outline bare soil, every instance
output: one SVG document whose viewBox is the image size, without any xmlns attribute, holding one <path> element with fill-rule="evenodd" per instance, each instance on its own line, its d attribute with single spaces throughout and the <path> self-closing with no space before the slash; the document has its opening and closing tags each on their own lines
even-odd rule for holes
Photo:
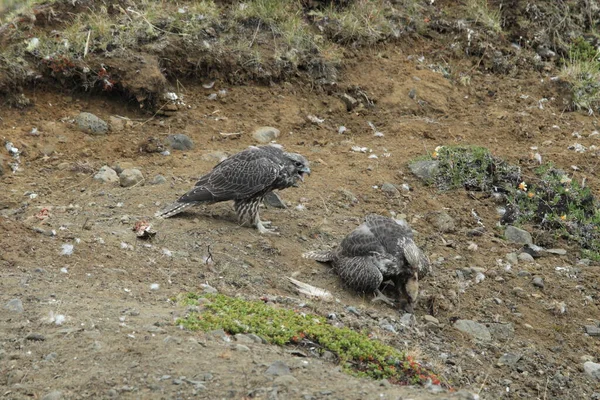
<svg viewBox="0 0 600 400">
<path fill-rule="evenodd" d="M 226 86 L 219 82 L 209 91 L 196 82 L 182 82 L 181 93 L 186 104 L 171 118 L 149 115 L 117 98 L 38 90 L 25 93 L 35 106 L 21 110 L 1 108 L 0 135 L 21 150 L 21 168 L 14 175 L 6 165 L 10 158 L 2 148 L 4 172 L 0 179 L 0 304 L 19 297 L 25 306 L 22 315 L 0 308 L 0 392 L 5 399 L 38 398 L 59 390 L 65 398 L 312 398 L 319 399 L 434 398 L 426 389 L 399 387 L 349 376 L 340 371 L 333 360 L 303 357 L 292 349 L 260 344 L 245 344 L 247 350 L 216 335 L 180 330 L 173 321 L 187 311 L 172 299 L 207 284 L 226 294 L 251 298 L 298 299 L 323 316 L 334 312 L 342 324 L 370 331 L 377 338 L 407 351 L 439 374 L 453 389 L 478 393 L 481 398 L 590 398 L 600 385 L 582 371 L 584 360 L 598 361 L 599 339 L 586 335 L 583 326 L 598 323 L 598 265 L 578 265 L 579 248 L 559 240 L 551 244 L 567 250 L 566 256 L 548 256 L 507 268 L 496 261 L 521 247 L 503 240 L 495 203 L 482 194 L 463 191 L 441 192 L 422 183 L 408 171 L 408 161 L 432 152 L 437 145 L 469 144 L 487 147 L 497 156 L 522 166 L 525 177 L 533 175 L 532 149 L 590 186 L 598 195 L 598 159 L 592 150 L 579 154 L 566 148 L 578 141 L 588 147 L 600 139 L 586 136 L 596 129 L 596 117 L 564 112 L 560 89 L 546 73 L 525 72 L 515 77 L 488 75 L 456 62 L 452 67 L 472 75 L 470 86 L 457 85 L 417 60 L 434 47 L 425 41 L 365 50 L 353 58 L 338 84 L 341 89 L 357 85 L 375 102 L 375 108 L 349 111 L 339 98 L 324 91 L 286 83 L 269 86 Z M 435 263 L 435 275 L 422 281 L 422 292 L 414 326 L 393 333 L 381 327 L 384 320 L 398 326 L 400 311 L 345 289 L 329 267 L 301 258 L 301 252 L 333 246 L 369 213 L 389 214 L 404 214 L 418 234 L 417 241 Z M 311 161 L 313 173 L 301 187 L 281 192 L 288 209 L 265 208 L 261 214 L 279 228 L 280 236 L 260 236 L 255 230 L 238 226 L 230 203 L 202 207 L 162 222 L 153 219 L 154 212 L 189 189 L 197 178 L 218 163 L 218 152 L 232 154 L 254 144 L 251 131 L 265 124 L 282 130 L 278 140 L 287 150 L 302 153 Z M 132 119 L 124 130 L 90 137 L 78 130 L 72 119 L 83 110 L 107 120 L 114 114 Z M 91 178 L 102 165 L 140 168 L 147 182 L 127 189 Z M 470 319 L 486 324 L 512 324 L 514 331 L 480 343 L 452 327 L 455 319 Z M 140 151 L 142 144 L 152 137 L 162 140 L 172 133 L 185 133 L 196 143 L 193 150 L 165 155 Z M 339 302 L 323 303 L 302 298 L 287 280 L 290 276 L 332 292 Z M 159 234 L 149 243 L 135 238 L 132 228 L 136 220 L 149 219 Z M 294 379 L 274 379 L 263 373 L 277 359 L 290 365 Z M 440 232 L 431 222 L 439 212 L 447 212 L 457 224 L 453 232 Z M 485 279 L 477 284 L 473 276 L 459 279 L 455 271 L 471 267 L 484 268 Z M 412 188 L 392 196 L 380 190 L 385 182 Z M 496 364 L 505 352 L 521 355 L 515 366 Z M 469 235 L 478 225 L 473 210 L 486 228 L 481 236 Z M 206 95 L 225 88 L 227 96 L 210 102 Z M 74 244 L 73 255 L 61 255 L 62 244 Z M 544 289 L 533 287 L 532 276 L 544 277 Z M 157 173 L 166 176 L 165 184 L 149 184 Z M 386 136 L 375 137 L 367 122 L 371 122 Z M 51 322 L 51 314 L 67 317 L 61 325 Z M 353 152 L 352 146 L 369 147 L 373 153 Z M 309 113 L 325 120 L 321 125 L 308 121 Z M 440 321 L 436 325 L 423 319 L 431 313 Z M 40 219 L 42 209 L 48 209 L 48 218 Z M 347 306 L 355 307 L 361 315 L 347 311 Z M 203 262 L 211 252 L 214 264 Z M 240 131 L 239 137 L 220 135 Z M 339 135 L 339 125 L 349 130 Z M 439 397 L 460 396 L 444 392 Z M 35 126 L 40 135 L 29 134 Z M 585 136 L 576 140 L 573 131 Z"/>
</svg>

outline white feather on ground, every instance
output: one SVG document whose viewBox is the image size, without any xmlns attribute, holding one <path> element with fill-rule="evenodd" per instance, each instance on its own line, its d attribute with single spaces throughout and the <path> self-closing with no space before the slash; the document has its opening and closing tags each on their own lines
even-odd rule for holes
<svg viewBox="0 0 600 400">
<path fill-rule="evenodd" d="M 329 291 L 307 284 L 292 278 L 288 277 L 291 283 L 295 285 L 299 293 L 301 293 L 309 297 L 312 297 L 324 300 L 325 301 L 333 301 L 333 297 Z"/>
</svg>

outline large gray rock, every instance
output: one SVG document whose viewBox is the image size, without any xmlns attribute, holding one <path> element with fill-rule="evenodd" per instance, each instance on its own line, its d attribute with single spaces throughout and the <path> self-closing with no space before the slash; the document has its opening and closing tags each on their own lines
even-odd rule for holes
<svg viewBox="0 0 600 400">
<path fill-rule="evenodd" d="M 106 165 L 102 167 L 101 167 L 99 171 L 94 175 L 94 179 L 98 180 L 104 183 L 112 183 L 119 182 L 119 178 L 115 170 Z"/>
<path fill-rule="evenodd" d="M 9 301 L 5 304 L 4 308 L 12 312 L 18 313 L 22 313 L 24 312 L 24 308 L 21 300 L 17 298 L 16 298 Z"/>
<path fill-rule="evenodd" d="M 194 145 L 193 141 L 185 134 L 172 134 L 174 135 L 169 135 L 166 139 L 167 144 L 173 149 L 176 150 L 184 151 L 192 149 Z"/>
<path fill-rule="evenodd" d="M 504 235 L 507 240 L 515 243 L 522 244 L 532 244 L 533 242 L 532 237 L 530 233 L 522 229 L 510 225 L 506 227 Z"/>
<path fill-rule="evenodd" d="M 272 363 L 266 371 L 265 374 L 270 375 L 278 376 L 289 375 L 291 374 L 291 371 L 288 365 L 287 365 L 282 361 L 274 361 L 276 362 Z"/>
<path fill-rule="evenodd" d="M 413 174 L 428 183 L 432 182 L 437 174 L 439 166 L 439 162 L 434 160 L 424 160 L 422 161 L 416 161 L 410 164 L 409 168 Z"/>
<path fill-rule="evenodd" d="M 598 380 L 600 380 L 600 364 L 589 361 L 586 361 L 583 366 L 585 373 L 589 375 L 589 376 Z"/>
<path fill-rule="evenodd" d="M 107 133 L 108 129 L 108 124 L 104 121 L 98 117 L 93 114 L 86 112 L 82 112 L 74 119 L 77 125 L 80 130 L 86 133 L 94 135 L 103 135 Z"/>
<path fill-rule="evenodd" d="M 277 128 L 271 127 L 260 127 L 255 130 L 252 135 L 254 139 L 261 143 L 268 143 L 280 136 L 280 132 Z"/>
<path fill-rule="evenodd" d="M 491 336 L 490 332 L 486 326 L 477 322 L 470 320 L 459 320 L 455 322 L 454 327 L 459 330 L 479 340 L 486 341 L 491 341 Z"/>
<path fill-rule="evenodd" d="M 140 183 L 145 180 L 142 173 L 140 170 L 133 168 L 129 169 L 126 169 L 121 172 L 119 176 L 120 182 L 121 187 L 130 187 Z"/>
</svg>

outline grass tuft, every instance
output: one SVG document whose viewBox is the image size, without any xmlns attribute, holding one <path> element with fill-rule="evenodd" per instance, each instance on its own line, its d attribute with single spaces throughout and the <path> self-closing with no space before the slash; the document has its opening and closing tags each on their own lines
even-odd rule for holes
<svg viewBox="0 0 600 400">
<path fill-rule="evenodd" d="M 564 60 L 564 65 L 561 72 L 561 79 L 566 82 L 570 87 L 572 95 L 572 105 L 574 109 L 580 110 L 584 110 L 591 114 L 598 110 L 600 106 L 600 51 L 594 47 L 582 38 L 577 38 L 571 47 L 568 60 Z"/>
<path fill-rule="evenodd" d="M 179 297 L 180 303 L 186 305 L 198 305 L 199 298 L 206 298 L 209 302 L 203 302 L 203 311 L 199 313 L 192 312 L 184 318 L 177 319 L 177 323 L 186 329 L 208 331 L 221 328 L 230 334 L 245 333 L 254 333 L 270 343 L 278 345 L 305 345 L 316 346 L 320 352 L 329 351 L 335 353 L 344 369 L 356 375 L 378 379 L 386 379 L 395 384 L 424 384 L 429 378 L 435 385 L 440 383 L 436 376 L 422 367 L 410 357 L 392 347 L 372 339 L 368 335 L 356 332 L 348 328 L 338 328 L 328 324 L 325 318 L 315 315 L 303 313 L 299 311 L 273 307 L 259 301 L 251 301 L 220 295 L 200 295 L 188 293 Z"/>
<path fill-rule="evenodd" d="M 493 9 L 489 7 L 488 0 L 467 0 L 466 7 L 467 15 L 476 23 L 495 33 L 499 33 L 502 31 L 501 14 L 500 9 Z"/>
</svg>

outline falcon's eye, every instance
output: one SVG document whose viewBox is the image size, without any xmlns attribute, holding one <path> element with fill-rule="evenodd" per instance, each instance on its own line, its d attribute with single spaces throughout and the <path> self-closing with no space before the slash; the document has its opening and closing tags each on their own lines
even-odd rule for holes
<svg viewBox="0 0 600 400">
<path fill-rule="evenodd" d="M 296 167 L 303 167 L 303 163 L 299 161 L 296 161 L 295 164 Z"/>
</svg>

